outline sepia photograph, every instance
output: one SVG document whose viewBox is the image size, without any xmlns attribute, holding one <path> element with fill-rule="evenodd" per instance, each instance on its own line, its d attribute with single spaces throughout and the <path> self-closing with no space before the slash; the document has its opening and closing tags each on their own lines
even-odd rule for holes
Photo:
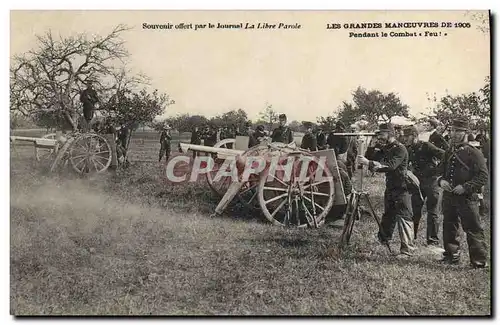
<svg viewBox="0 0 500 325">
<path fill-rule="evenodd" d="M 492 317 L 492 251 L 491 122 L 492 14 L 489 10 L 109 10 L 11 10 L 9 67 L 10 145 L 10 314 L 16 316 L 450 316 Z"/>
</svg>

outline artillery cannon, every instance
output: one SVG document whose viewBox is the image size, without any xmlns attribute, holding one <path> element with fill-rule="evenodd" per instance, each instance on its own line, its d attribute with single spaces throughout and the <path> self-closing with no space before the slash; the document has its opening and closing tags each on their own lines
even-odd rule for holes
<svg viewBox="0 0 500 325">
<path fill-rule="evenodd" d="M 213 147 L 180 143 L 180 147 L 183 152 L 194 151 L 209 154 L 209 160 L 214 162 L 206 174 L 207 180 L 210 186 L 222 198 L 215 210 L 215 214 L 221 214 L 236 197 L 246 205 L 254 209 L 260 209 L 266 218 L 272 223 L 278 225 L 302 227 L 320 227 L 324 222 L 326 217 L 333 205 L 342 205 L 347 203 L 333 149 L 312 152 L 298 148 L 294 144 L 272 143 L 262 143 L 254 147 L 246 149 L 248 142 L 248 136 L 239 136 L 233 141 L 224 140 L 223 144 L 234 143 L 235 149 L 224 148 L 220 143 Z M 219 175 L 220 171 L 232 165 L 237 171 L 237 177 Z M 253 165 L 259 161 L 265 162 L 260 169 Z"/>
<path fill-rule="evenodd" d="M 10 142 L 14 145 L 18 143 L 30 143 L 34 146 L 36 161 L 50 162 L 50 171 L 54 172 L 63 166 L 71 165 L 72 169 L 79 174 L 92 173 L 101 173 L 107 170 L 116 157 L 115 150 L 106 136 L 91 132 L 86 133 L 74 132 L 63 134 L 48 134 L 41 138 L 35 137 L 10 136 Z"/>
</svg>

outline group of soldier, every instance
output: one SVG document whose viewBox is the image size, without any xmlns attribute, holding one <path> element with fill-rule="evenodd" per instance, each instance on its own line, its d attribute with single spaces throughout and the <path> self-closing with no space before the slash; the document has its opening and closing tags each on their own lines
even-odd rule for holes
<svg viewBox="0 0 500 325">
<path fill-rule="evenodd" d="M 439 246 L 439 212 L 443 213 L 443 238 L 444 249 L 442 262 L 457 264 L 460 260 L 459 228 L 461 224 L 467 238 L 470 262 L 473 268 L 483 268 L 487 266 L 487 248 L 484 232 L 481 224 L 479 207 L 484 187 L 488 183 L 489 172 L 484 153 L 470 142 L 470 131 L 467 119 L 457 118 L 452 121 L 448 142 L 443 135 L 444 125 L 435 119 L 431 120 L 434 129 L 427 143 L 418 139 L 418 130 L 413 126 L 402 128 L 402 134 L 398 134 L 392 124 L 381 124 L 376 137 L 382 146 L 369 148 L 364 156 L 358 156 L 358 162 L 377 172 L 386 174 L 386 187 L 384 195 L 384 204 L 385 210 L 377 237 L 381 243 L 389 242 L 397 225 L 401 243 L 401 256 L 411 256 L 416 249 L 415 242 L 424 202 L 427 208 L 427 245 Z M 483 143 L 483 152 L 488 152 L 484 146 L 490 146 L 486 138 Z"/>
<path fill-rule="evenodd" d="M 460 224 L 466 234 L 471 265 L 475 268 L 483 268 L 487 266 L 487 247 L 481 221 L 481 206 L 483 192 L 489 178 L 489 153 L 490 141 L 482 132 L 476 137 L 472 137 L 467 120 L 463 118 L 456 118 L 452 122 L 449 134 L 444 136 L 444 124 L 433 118 L 429 122 L 433 129 L 428 141 L 419 141 L 419 132 L 415 126 L 397 127 L 389 123 L 381 124 L 376 132 L 375 140 L 370 144 L 365 153 L 358 153 L 358 145 L 355 136 L 336 136 L 335 134 L 347 132 L 345 126 L 340 120 L 328 135 L 320 128 L 313 131 L 313 123 L 306 124 L 306 132 L 301 143 L 301 148 L 312 151 L 327 149 L 333 149 L 336 155 L 345 194 L 349 195 L 352 189 L 351 180 L 357 166 L 366 165 L 371 172 L 385 173 L 384 212 L 377 238 L 382 244 L 392 240 L 394 230 L 397 226 L 401 243 L 400 256 L 413 256 L 416 249 L 416 241 L 424 203 L 427 211 L 426 244 L 432 247 L 440 246 L 440 214 L 443 213 L 442 236 L 444 247 L 442 262 L 458 263 L 460 259 L 460 245 L 458 235 Z M 294 143 L 293 132 L 287 124 L 287 117 L 282 113 L 279 117 L 279 126 L 270 134 L 271 142 Z M 203 138 L 205 145 L 214 145 L 217 139 L 212 132 L 201 132 L 196 127 L 192 133 L 191 143 L 200 145 Z M 266 138 L 267 134 L 261 125 L 254 131 L 248 123 L 244 134 L 249 136 L 249 147 L 256 145 Z M 167 127 L 161 134 L 162 148 L 170 150 L 171 137 Z M 336 207 L 333 212 L 334 218 L 342 218 L 347 206 Z M 233 137 L 239 133 L 235 132 L 227 137 Z"/>
</svg>

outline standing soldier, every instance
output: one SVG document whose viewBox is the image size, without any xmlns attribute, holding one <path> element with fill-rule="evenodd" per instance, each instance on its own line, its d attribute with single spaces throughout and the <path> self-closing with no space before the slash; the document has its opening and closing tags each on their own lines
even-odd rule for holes
<svg viewBox="0 0 500 325">
<path fill-rule="evenodd" d="M 346 153 L 348 144 L 346 136 L 338 136 L 334 134 L 337 133 L 341 133 L 345 132 L 345 126 L 343 122 L 339 120 L 336 124 L 335 131 L 330 133 L 327 140 L 327 143 L 330 149 L 333 149 L 338 160 L 339 159 L 339 155 L 342 155 Z"/>
<path fill-rule="evenodd" d="M 346 158 L 346 163 L 347 173 L 351 179 L 355 171 L 356 165 L 356 158 L 358 154 L 358 137 L 356 136 L 350 136 L 347 138 L 348 144 L 347 143 Z M 357 129 L 353 129 L 352 132 L 355 133 Z"/>
<path fill-rule="evenodd" d="M 278 128 L 274 129 L 274 130 L 271 137 L 272 138 L 272 142 L 281 142 L 287 144 L 294 142 L 293 133 L 290 129 L 286 124 L 287 122 L 287 118 L 285 114 L 280 114 L 279 117 L 279 124 Z"/>
<path fill-rule="evenodd" d="M 419 223 L 422 216 L 423 203 L 427 199 L 426 205 L 427 211 L 427 232 L 426 237 L 428 245 L 439 246 L 439 240 L 438 236 L 439 228 L 439 218 L 438 214 L 440 199 L 440 189 L 436 182 L 437 178 L 438 164 L 443 159 L 444 151 L 431 143 L 418 140 L 418 131 L 415 126 L 411 126 L 404 129 L 405 144 L 406 144 L 409 156 L 409 168 L 415 175 L 418 179 L 420 184 L 420 189 L 412 194 L 412 207 L 414 218 L 414 239 L 417 240 L 417 235 Z"/>
<path fill-rule="evenodd" d="M 80 101 L 83 105 L 83 112 L 84 118 L 86 122 L 86 129 L 90 131 L 90 124 L 94 116 L 95 104 L 99 102 L 99 97 L 98 99 L 97 93 L 94 89 L 91 81 L 87 81 L 87 88 L 80 93 Z"/>
<path fill-rule="evenodd" d="M 322 128 L 320 127 L 317 132 L 316 138 L 318 150 L 324 150 L 327 148 L 326 139 L 326 134 L 324 133 Z"/>
<path fill-rule="evenodd" d="M 160 144 L 161 146 L 159 154 L 159 161 L 160 163 L 164 155 L 166 155 L 166 161 L 170 160 L 169 159 L 171 148 L 171 142 L 172 138 L 170 132 L 170 128 L 168 125 L 164 125 L 160 137 Z"/>
<path fill-rule="evenodd" d="M 392 239 L 393 232 L 396 225 L 398 226 L 399 234 L 401 245 L 400 251 L 403 256 L 411 256 L 414 249 L 413 238 L 413 216 L 411 204 L 411 198 L 406 185 L 406 174 L 408 162 L 408 153 L 406 147 L 396 140 L 394 128 L 391 124 L 381 124 L 378 133 L 378 137 L 381 142 L 385 143 L 384 151 L 384 156 L 381 162 L 370 160 L 361 155 L 357 156 L 360 164 L 368 165 L 372 171 L 386 173 L 386 187 L 384 195 L 384 212 L 381 222 L 381 228 L 377 235 L 380 242 L 385 243 Z"/>
<path fill-rule="evenodd" d="M 266 136 L 265 129 L 263 125 L 259 125 L 254 132 L 252 132 L 249 138 L 249 148 L 250 148 L 259 144 L 264 140 Z"/>
<path fill-rule="evenodd" d="M 483 154 L 478 150 L 465 142 L 468 130 L 468 120 L 463 118 L 453 119 L 450 135 L 450 147 L 445 153 L 444 160 L 440 171 L 442 176 L 438 178 L 438 183 L 444 191 L 443 196 L 443 227 L 444 257 L 442 261 L 455 264 L 460 261 L 460 244 L 458 238 L 458 234 L 460 223 L 467 236 L 470 261 L 474 268 L 486 268 L 487 248 L 483 229 L 481 225 L 478 204 L 478 194 L 488 180 L 488 172 Z"/>
<path fill-rule="evenodd" d="M 192 131 L 191 134 L 190 144 L 199 145 L 201 145 L 201 137 L 200 132 L 198 126 L 195 126 Z M 193 158 L 194 160 L 197 155 L 197 152 L 195 151 L 193 151 Z"/>
<path fill-rule="evenodd" d="M 303 124 L 306 128 L 306 132 L 302 139 L 301 146 L 302 149 L 305 149 L 311 151 L 317 151 L 317 145 L 316 138 L 312 132 L 312 124 L 311 122 L 307 122 Z"/>
<path fill-rule="evenodd" d="M 443 135 L 445 128 L 443 124 L 435 118 L 431 118 L 428 123 L 432 126 L 433 130 L 429 137 L 429 142 L 436 146 L 437 147 L 443 150 L 447 150 L 449 146 L 448 141 Z"/>
</svg>

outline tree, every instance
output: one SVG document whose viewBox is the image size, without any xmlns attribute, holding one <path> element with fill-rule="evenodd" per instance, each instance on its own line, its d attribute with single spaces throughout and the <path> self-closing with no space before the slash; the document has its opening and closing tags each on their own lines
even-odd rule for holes
<svg viewBox="0 0 500 325">
<path fill-rule="evenodd" d="M 266 124 L 268 124 L 268 128 L 272 129 L 274 123 L 278 122 L 278 114 L 272 107 L 272 105 L 267 104 L 266 108 L 262 111 L 259 114 L 259 119 L 262 121 L 266 121 Z"/>
<path fill-rule="evenodd" d="M 328 115 L 330 116 L 321 117 L 323 116 L 317 117 L 317 122 L 318 126 L 324 130 L 326 132 L 333 130 L 334 130 L 336 121 L 336 117 L 333 115 Z"/>
<path fill-rule="evenodd" d="M 232 110 L 228 112 L 224 113 L 218 117 L 222 123 L 221 127 L 222 126 L 235 126 L 241 130 L 245 130 L 245 125 L 248 120 L 248 118 L 247 114 L 244 110 L 240 109 L 237 109 L 239 110 Z"/>
<path fill-rule="evenodd" d="M 292 120 L 288 125 L 290 129 L 294 132 L 302 132 L 304 130 L 303 123 L 296 120 Z"/>
<path fill-rule="evenodd" d="M 200 127 L 207 124 L 208 120 L 206 117 L 199 115 L 180 114 L 176 116 L 168 118 L 164 121 L 172 127 L 180 132 L 190 132 L 195 126 Z"/>
<path fill-rule="evenodd" d="M 407 117 L 409 116 L 409 109 L 408 105 L 402 103 L 399 97 L 393 92 L 385 94 L 377 90 L 372 90 L 368 91 L 361 87 L 358 87 L 353 93 L 353 103 L 343 102 L 338 115 L 339 119 L 347 125 L 351 125 L 353 123 L 363 115 L 372 127 L 370 128 L 375 128 L 381 119 L 382 121 L 389 122 L 391 117 L 397 115 Z"/>
<path fill-rule="evenodd" d="M 129 54 L 120 38 L 121 33 L 130 29 L 120 24 L 107 35 L 90 38 L 84 34 L 80 34 L 65 38 L 57 38 L 49 31 L 45 35 L 37 36 L 38 43 L 36 48 L 21 55 L 16 55 L 13 59 L 10 71 L 10 109 L 21 113 L 26 116 L 34 116 L 42 112 L 52 113 L 57 117 L 62 116 L 74 131 L 77 127 L 76 122 L 78 114 L 79 100 L 78 96 L 87 80 L 92 80 L 98 93 L 106 97 L 129 83 L 136 81 L 136 78 L 126 78 L 125 61 Z"/>
<path fill-rule="evenodd" d="M 478 130 L 482 129 L 487 130 L 491 128 L 491 82 L 489 77 L 485 77 L 485 84 L 478 92 L 456 95 L 455 96 L 447 94 L 440 99 L 435 98 L 429 98 L 429 100 L 434 107 L 433 111 L 437 119 L 443 123 L 448 127 L 451 123 L 452 119 L 458 116 L 466 117 L 470 122 L 470 127 L 473 129 Z"/>
</svg>

